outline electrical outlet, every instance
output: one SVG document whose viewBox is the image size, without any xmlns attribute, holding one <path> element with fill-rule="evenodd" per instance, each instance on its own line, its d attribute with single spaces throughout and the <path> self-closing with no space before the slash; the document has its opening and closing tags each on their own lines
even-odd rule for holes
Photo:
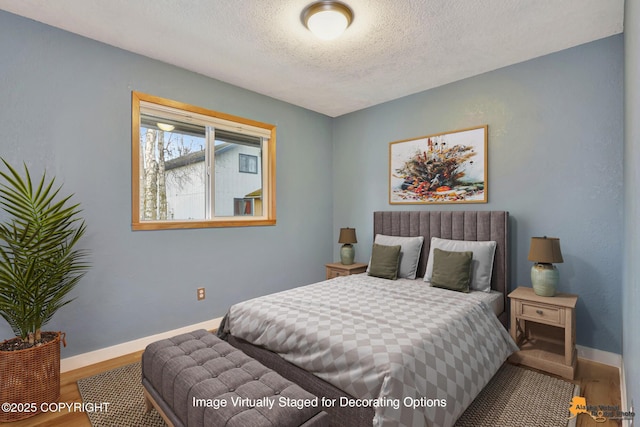
<svg viewBox="0 0 640 427">
<path fill-rule="evenodd" d="M 203 287 L 197 289 L 197 299 L 198 301 L 206 299 L 205 298 L 205 288 Z"/>
</svg>

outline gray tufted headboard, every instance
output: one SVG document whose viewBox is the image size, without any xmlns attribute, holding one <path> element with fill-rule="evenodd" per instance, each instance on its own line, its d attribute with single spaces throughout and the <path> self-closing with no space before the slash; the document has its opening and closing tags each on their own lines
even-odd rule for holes
<svg viewBox="0 0 640 427">
<path fill-rule="evenodd" d="M 425 242 L 421 253 L 418 271 L 418 277 L 424 277 L 430 246 L 431 237 L 437 237 L 445 239 L 475 241 L 497 241 L 491 285 L 492 289 L 499 291 L 503 293 L 505 311 L 498 317 L 506 327 L 508 323 L 507 309 L 508 305 L 507 297 L 508 289 L 508 228 L 509 216 L 507 211 L 376 211 L 374 215 L 374 235 L 379 234 L 398 236 L 424 236 Z"/>
</svg>

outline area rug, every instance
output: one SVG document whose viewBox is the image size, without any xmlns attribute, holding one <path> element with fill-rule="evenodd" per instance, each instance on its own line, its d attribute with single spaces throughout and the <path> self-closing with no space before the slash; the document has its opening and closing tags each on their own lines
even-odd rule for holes
<svg viewBox="0 0 640 427">
<path fill-rule="evenodd" d="M 456 423 L 455 427 L 528 427 L 575 426 L 575 418 L 569 420 L 571 414 L 568 410 L 574 396 L 579 395 L 579 386 L 563 380 L 505 363 Z"/>
<path fill-rule="evenodd" d="M 503 365 L 495 376 L 456 423 L 456 427 L 554 427 L 574 425 L 575 419 L 567 421 L 570 414 L 568 410 L 573 396 L 579 393 L 578 387 L 571 383 L 533 371 L 508 364 Z M 141 381 L 141 370 L 139 362 L 79 380 L 78 385 L 83 401 L 95 403 L 105 402 L 109 403 L 107 411 L 87 412 L 93 427 L 161 427 L 166 425 L 155 409 L 146 414 Z"/>
<path fill-rule="evenodd" d="M 162 427 L 166 425 L 161 417 L 155 409 L 146 414 L 141 377 L 141 363 L 134 363 L 119 368 L 101 373 L 95 376 L 85 378 L 77 381 L 78 386 L 83 402 L 100 403 L 108 403 L 105 410 L 86 412 L 93 427 Z"/>
</svg>

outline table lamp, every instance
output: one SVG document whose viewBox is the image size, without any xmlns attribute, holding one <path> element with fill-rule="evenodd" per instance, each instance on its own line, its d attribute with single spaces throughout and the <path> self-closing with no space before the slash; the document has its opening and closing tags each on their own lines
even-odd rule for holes
<svg viewBox="0 0 640 427">
<path fill-rule="evenodd" d="M 535 262 L 531 270 L 531 276 L 532 286 L 535 293 L 540 296 L 554 296 L 559 282 L 559 273 L 553 263 L 562 263 L 563 259 L 560 248 L 560 243 L 559 238 L 552 238 L 544 236 L 545 237 L 532 237 L 529 251 L 528 260 Z"/>
<path fill-rule="evenodd" d="M 356 232 L 354 228 L 340 228 L 339 243 L 344 244 L 341 248 L 340 253 L 341 263 L 344 265 L 350 265 L 354 263 L 355 252 L 354 248 L 352 244 L 357 243 Z"/>
</svg>

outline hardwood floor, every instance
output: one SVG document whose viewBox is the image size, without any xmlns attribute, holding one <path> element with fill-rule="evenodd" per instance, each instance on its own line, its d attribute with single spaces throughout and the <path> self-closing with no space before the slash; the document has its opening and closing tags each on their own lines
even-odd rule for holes
<svg viewBox="0 0 640 427">
<path fill-rule="evenodd" d="M 588 405 L 605 405 L 620 406 L 620 389 L 619 372 L 617 368 L 585 360 L 579 359 L 576 375 L 575 383 L 580 385 L 581 391 L 580 395 L 585 397 Z M 92 376 L 140 360 L 142 351 L 131 354 L 65 373 L 61 374 L 61 391 L 60 402 L 81 402 L 79 391 L 76 383 L 79 379 Z M 64 411 L 57 413 L 43 413 L 28 419 L 6 424 L 11 427 L 42 426 L 90 427 L 90 423 L 86 414 L 82 412 L 73 412 Z M 597 423 L 590 417 L 584 414 L 579 414 L 576 427 L 598 426 L 603 427 L 617 427 L 621 425 L 620 421 L 609 420 L 605 423 Z"/>
<path fill-rule="evenodd" d="M 585 397 L 587 405 L 601 406 L 616 406 L 623 411 L 629 408 L 621 408 L 620 381 L 619 370 L 610 366 L 597 363 L 585 360 L 578 359 L 578 363 L 575 383 L 580 385 L 580 395 Z M 617 427 L 622 425 L 621 420 L 609 420 L 604 423 L 598 423 L 592 418 L 585 414 L 579 414 L 576 427 L 598 426 L 609 427 Z"/>
</svg>

